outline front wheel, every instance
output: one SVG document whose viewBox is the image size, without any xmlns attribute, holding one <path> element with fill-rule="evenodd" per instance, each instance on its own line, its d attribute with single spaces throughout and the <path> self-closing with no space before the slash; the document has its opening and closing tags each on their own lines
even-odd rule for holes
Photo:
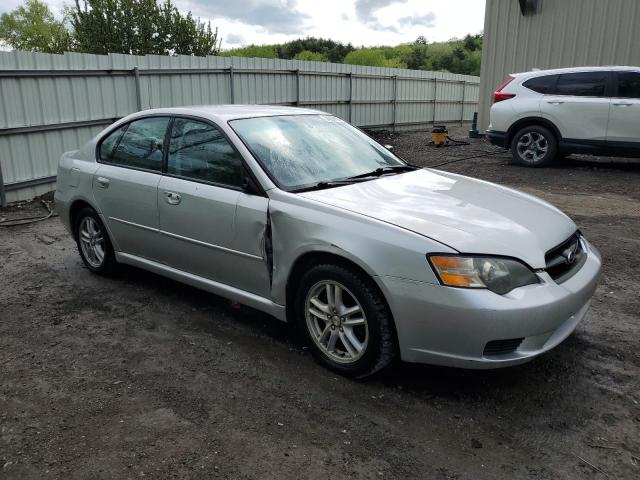
<svg viewBox="0 0 640 480">
<path fill-rule="evenodd" d="M 296 314 L 303 330 L 311 345 L 311 350 L 318 361 L 333 370 L 350 377 L 363 378 L 374 374 L 390 364 L 397 352 L 395 333 L 390 312 L 382 295 L 370 278 L 355 270 L 331 264 L 313 266 L 302 278 L 296 300 Z"/>
<path fill-rule="evenodd" d="M 516 164 L 531 167 L 543 167 L 549 165 L 555 160 L 558 153 L 558 145 L 555 137 L 551 131 L 544 127 L 537 125 L 531 125 L 523 128 L 516 133 L 513 138 L 511 147 L 512 157 L 512 162 Z"/>
</svg>

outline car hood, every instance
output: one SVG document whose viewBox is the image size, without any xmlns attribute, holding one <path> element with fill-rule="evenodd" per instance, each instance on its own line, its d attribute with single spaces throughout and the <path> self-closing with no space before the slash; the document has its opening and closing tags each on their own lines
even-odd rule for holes
<svg viewBox="0 0 640 480">
<path fill-rule="evenodd" d="M 304 197 L 395 225 L 433 239 L 463 253 L 500 255 L 519 258 L 534 269 L 545 268 L 545 253 L 565 240 L 577 230 L 572 220 L 555 207 L 533 196 L 487 182 L 446 172 L 425 169 L 334 188 L 300 193 Z"/>
</svg>

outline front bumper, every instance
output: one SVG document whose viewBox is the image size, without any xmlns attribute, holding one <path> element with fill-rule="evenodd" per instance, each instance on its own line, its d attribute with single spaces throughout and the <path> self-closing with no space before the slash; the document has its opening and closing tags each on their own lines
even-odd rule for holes
<svg viewBox="0 0 640 480">
<path fill-rule="evenodd" d="M 586 262 L 576 274 L 562 284 L 557 284 L 544 272 L 538 274 L 542 283 L 519 288 L 505 295 L 499 295 L 487 290 L 462 289 L 412 281 L 395 277 L 377 277 L 380 286 L 384 290 L 394 316 L 399 342 L 401 357 L 404 361 L 456 367 L 482 369 L 503 367 L 523 363 L 553 348 L 570 335 L 586 314 L 592 296 L 596 288 L 601 269 L 601 257 L 596 248 L 585 242 L 588 254 Z M 514 351 L 501 354 L 487 354 L 484 349 L 490 341 L 524 338 Z"/>
<path fill-rule="evenodd" d="M 486 132 L 485 136 L 488 142 L 494 145 L 504 148 L 509 148 L 507 144 L 507 132 L 494 131 L 490 130 Z"/>
</svg>

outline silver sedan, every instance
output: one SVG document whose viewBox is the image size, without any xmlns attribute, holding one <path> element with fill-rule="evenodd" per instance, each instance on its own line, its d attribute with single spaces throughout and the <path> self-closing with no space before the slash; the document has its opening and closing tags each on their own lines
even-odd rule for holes
<svg viewBox="0 0 640 480">
<path fill-rule="evenodd" d="M 255 106 L 204 106 L 143 111 L 124 118 L 97 135 L 81 149 L 64 154 L 60 160 L 55 198 L 62 220 L 76 240 L 82 260 L 91 271 L 107 275 L 120 264 L 129 264 L 163 275 L 259 309 L 300 328 L 319 362 L 345 375 L 363 377 L 381 370 L 396 358 L 408 361 L 469 368 L 494 368 L 522 363 L 560 344 L 585 316 L 601 270 L 601 257 L 567 216 L 546 202 L 514 190 L 462 176 L 410 166 L 357 129 L 327 113 L 295 108 Z"/>
</svg>

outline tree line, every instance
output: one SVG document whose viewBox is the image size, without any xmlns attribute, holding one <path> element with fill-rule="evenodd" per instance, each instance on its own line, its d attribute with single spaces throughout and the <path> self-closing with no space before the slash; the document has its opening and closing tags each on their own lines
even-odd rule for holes
<svg viewBox="0 0 640 480">
<path fill-rule="evenodd" d="M 463 74 L 480 75 L 483 34 L 466 35 L 463 39 L 454 39 L 444 42 L 429 43 L 425 37 L 421 36 L 411 43 L 389 46 L 363 47 L 357 48 L 350 44 L 344 44 L 330 40 L 310 37 L 280 44 L 264 45 L 254 45 L 223 51 L 219 55 L 232 56 L 274 58 L 329 62 L 395 68 L 406 68 L 419 70 L 440 71 Z"/>
<path fill-rule="evenodd" d="M 475 75 L 480 75 L 483 34 L 472 35 L 444 42 L 429 42 L 422 35 L 413 42 L 394 46 L 359 47 L 327 39 L 309 37 L 279 44 L 253 45 L 221 51 L 222 40 L 209 22 L 202 22 L 190 13 L 181 14 L 170 0 L 160 3 L 156 0 L 75 0 L 75 4 L 65 9 L 63 20 L 57 20 L 43 0 L 25 0 L 25 3 L 12 12 L 0 16 L 0 41 L 15 49 L 59 53 L 67 51 L 101 54 L 110 53 L 176 55 L 215 55 L 290 59 L 436 71 Z"/>
</svg>

